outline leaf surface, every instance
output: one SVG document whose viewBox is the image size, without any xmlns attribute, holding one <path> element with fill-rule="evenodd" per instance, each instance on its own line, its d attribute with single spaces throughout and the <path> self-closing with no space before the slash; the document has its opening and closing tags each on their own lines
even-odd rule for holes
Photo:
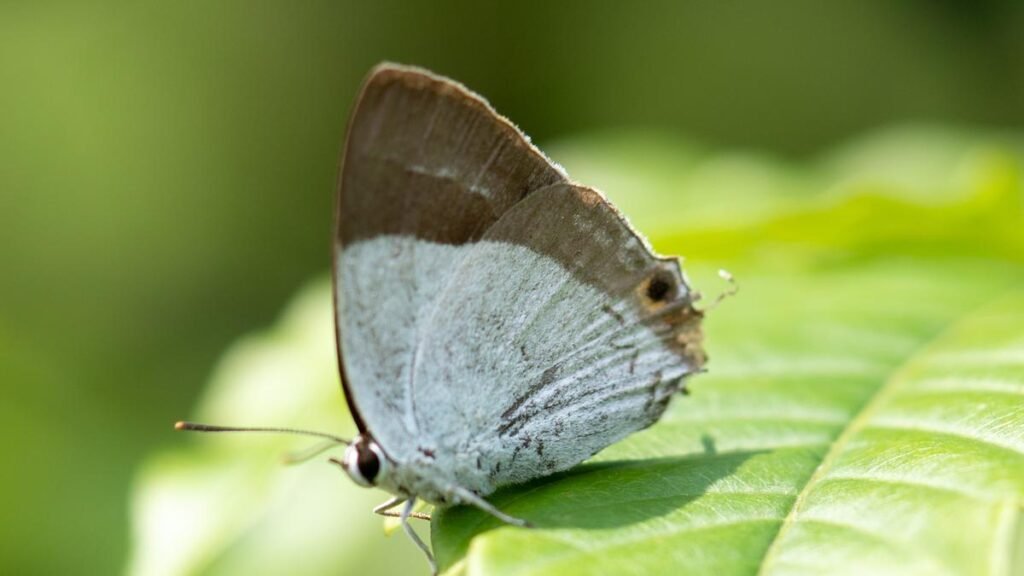
<svg viewBox="0 0 1024 576">
<path fill-rule="evenodd" d="M 1024 297 L 1021 265 L 1024 252 L 1020 156 L 1010 147 L 973 143 L 951 135 L 909 130 L 882 134 L 828 156 L 811 169 L 797 170 L 776 161 L 733 155 L 700 155 L 685 145 L 681 168 L 662 164 L 660 179 L 629 178 L 650 162 L 651 154 L 617 166 L 577 145 L 567 166 L 577 178 L 603 174 L 630 205 L 629 194 L 646 185 L 656 190 L 637 199 L 640 228 L 662 230 L 655 243 L 661 250 L 686 254 L 698 286 L 713 286 L 708 262 L 725 263 L 740 278 L 741 294 L 707 315 L 709 373 L 692 379 L 692 396 L 675 402 L 661 422 L 565 474 L 501 492 L 494 503 L 539 525 L 534 531 L 504 527 L 475 510 L 460 506 L 437 515 L 433 529 L 435 551 L 453 574 L 804 574 L 836 573 L 1003 574 L 1014 569 L 1024 488 Z M 694 212 L 657 211 L 674 193 L 678 204 L 694 203 Z M 724 198 L 739 198 L 732 222 Z"/>
<path fill-rule="evenodd" d="M 740 293 L 706 315 L 709 371 L 690 380 L 691 396 L 678 398 L 660 422 L 565 473 L 501 491 L 491 498 L 496 505 L 539 526 L 531 531 L 504 526 L 472 508 L 458 507 L 436 512 L 431 527 L 434 552 L 449 574 L 523 575 L 624 574 L 1024 574 L 1024 401 L 1024 146 L 1015 140 L 932 129 L 888 131 L 800 165 L 748 153 L 720 152 L 668 139 L 629 135 L 591 136 L 551 149 L 577 180 L 600 185 L 663 253 L 686 254 L 686 271 L 706 294 L 716 293 L 716 268 L 728 268 L 740 281 Z M 135 544 L 128 571 L 140 574 L 357 573 L 425 570 L 426 565 L 403 536 L 387 540 L 369 509 L 386 495 L 353 487 L 337 470 L 314 464 L 282 470 L 277 455 L 306 445 L 295 438 L 212 438 L 157 455 L 143 466 L 134 499 Z M 323 283 L 301 296 L 276 328 L 244 340 L 227 354 L 195 417 L 220 423 L 292 425 L 352 433 L 335 375 L 329 292 Z"/>
<path fill-rule="evenodd" d="M 500 493 L 493 501 L 504 510 L 537 523 L 535 531 L 504 527 L 465 506 L 445 511 L 434 524 L 435 549 L 449 565 L 466 553 L 458 568 L 474 574 L 708 573 L 997 573 L 1007 564 L 1024 485 L 1024 294 L 1012 288 L 1021 278 L 997 265 L 950 262 L 929 266 L 889 261 L 809 275 L 797 282 L 791 277 L 752 279 L 743 289 L 760 297 L 731 301 L 711 324 L 711 373 L 694 380 L 692 396 L 676 402 L 659 424 L 603 452 L 596 460 L 564 475 Z"/>
</svg>

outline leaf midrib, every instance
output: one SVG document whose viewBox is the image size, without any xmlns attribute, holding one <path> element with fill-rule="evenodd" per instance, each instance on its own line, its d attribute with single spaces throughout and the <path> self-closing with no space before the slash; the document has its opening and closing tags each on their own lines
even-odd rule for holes
<svg viewBox="0 0 1024 576">
<path fill-rule="evenodd" d="M 906 372 L 922 358 L 926 356 L 949 334 L 953 333 L 979 310 L 1000 299 L 995 298 L 983 305 L 975 308 L 953 319 L 918 347 L 916 351 L 894 368 L 889 377 L 858 410 L 856 414 L 843 429 L 818 466 L 798 493 L 789 512 L 780 525 L 760 564 L 757 576 L 765 576 L 779 553 L 780 544 L 791 527 L 796 524 L 796 517 L 809 495 L 828 471 L 853 437 L 865 428 L 867 422 L 894 393 Z"/>
</svg>

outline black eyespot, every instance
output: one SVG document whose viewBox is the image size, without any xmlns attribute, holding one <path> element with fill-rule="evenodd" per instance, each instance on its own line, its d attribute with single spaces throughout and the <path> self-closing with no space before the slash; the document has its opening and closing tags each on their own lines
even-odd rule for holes
<svg viewBox="0 0 1024 576">
<path fill-rule="evenodd" d="M 360 474 L 367 482 L 372 484 L 380 470 L 381 464 L 377 455 L 372 449 L 364 445 L 357 445 L 357 467 Z"/>
<path fill-rule="evenodd" d="M 673 286 L 669 279 L 663 276 L 659 275 L 653 277 L 649 282 L 646 291 L 646 295 L 651 301 L 660 302 L 667 298 L 672 290 Z"/>
</svg>

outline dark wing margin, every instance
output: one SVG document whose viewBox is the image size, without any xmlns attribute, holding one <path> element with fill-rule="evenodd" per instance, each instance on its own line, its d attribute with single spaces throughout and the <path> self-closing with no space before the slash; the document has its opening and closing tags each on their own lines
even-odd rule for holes
<svg viewBox="0 0 1024 576">
<path fill-rule="evenodd" d="M 338 307 L 338 294 L 343 288 L 338 268 L 339 256 L 346 246 L 382 235 L 407 236 L 441 244 L 458 245 L 474 242 L 511 207 L 535 190 L 567 179 L 562 170 L 549 161 L 511 122 L 497 114 L 487 102 L 458 83 L 417 68 L 384 63 L 374 68 L 365 80 L 350 118 L 340 171 L 336 205 L 334 247 L 334 289 L 338 363 L 348 408 L 362 433 L 368 428 L 357 406 L 346 371 L 341 336 L 344 321 Z"/>
</svg>

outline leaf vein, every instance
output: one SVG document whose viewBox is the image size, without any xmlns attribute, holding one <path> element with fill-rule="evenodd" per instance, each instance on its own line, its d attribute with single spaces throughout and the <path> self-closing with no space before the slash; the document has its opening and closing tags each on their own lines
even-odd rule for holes
<svg viewBox="0 0 1024 576">
<path fill-rule="evenodd" d="M 943 330 L 938 331 L 901 364 L 895 366 L 887 380 L 872 394 L 870 399 L 857 411 L 855 416 L 841 432 L 820 463 L 798 494 L 791 508 L 763 557 L 758 572 L 759 576 L 767 574 L 771 566 L 777 559 L 784 537 L 797 521 L 797 517 L 809 495 L 820 482 L 853 437 L 867 426 L 868 421 L 880 408 L 888 398 L 896 393 L 897 386 L 904 381 L 904 377 L 914 365 L 933 352 L 934 347 L 948 334 L 959 328 L 965 318 L 971 318 L 969 313 L 951 321 Z"/>
</svg>

